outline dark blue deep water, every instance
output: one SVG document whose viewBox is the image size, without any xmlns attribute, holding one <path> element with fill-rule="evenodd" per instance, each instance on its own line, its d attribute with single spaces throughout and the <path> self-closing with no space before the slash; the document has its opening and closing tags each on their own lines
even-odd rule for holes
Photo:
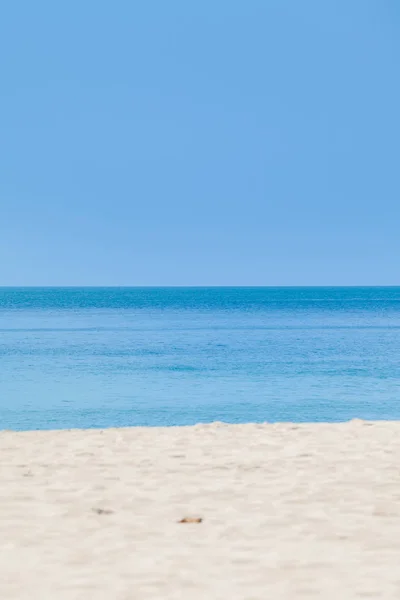
<svg viewBox="0 0 400 600">
<path fill-rule="evenodd" d="M 145 425 L 178 425 L 217 420 L 231 422 L 266 421 L 338 421 L 357 417 L 367 419 L 400 419 L 400 288 L 388 288 L 0 288 L 0 428 L 27 429 Z"/>
</svg>

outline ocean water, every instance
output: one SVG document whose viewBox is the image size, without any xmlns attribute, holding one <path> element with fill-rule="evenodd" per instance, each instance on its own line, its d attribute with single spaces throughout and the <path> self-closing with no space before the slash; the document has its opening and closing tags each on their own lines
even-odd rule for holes
<svg viewBox="0 0 400 600">
<path fill-rule="evenodd" d="M 35 429 L 145 425 L 181 425 L 218 420 L 227 422 L 272 421 L 340 421 L 357 417 L 365 419 L 400 419 L 400 288 L 388 288 L 0 288 L 0 429 Z"/>
</svg>

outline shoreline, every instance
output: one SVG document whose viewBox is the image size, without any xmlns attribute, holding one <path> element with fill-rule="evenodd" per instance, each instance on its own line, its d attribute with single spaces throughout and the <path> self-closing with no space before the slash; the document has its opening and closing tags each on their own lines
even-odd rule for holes
<svg viewBox="0 0 400 600">
<path fill-rule="evenodd" d="M 399 598 L 400 580 L 398 574 L 400 506 L 400 421 L 364 421 L 355 419 L 338 423 L 259 423 L 237 424 L 215 423 L 184 426 L 52 430 L 0 431 L 0 480 L 2 515 L 0 522 L 0 596 L 11 600 L 84 599 L 177 599 L 182 597 L 239 600 L 271 597 L 281 599 L 336 598 Z"/>
<path fill-rule="evenodd" d="M 167 430 L 182 429 L 212 428 L 253 426 L 256 427 L 283 427 L 324 426 L 328 425 L 333 426 L 338 426 L 352 423 L 369 426 L 372 425 L 379 425 L 383 423 L 393 424 L 400 423 L 400 419 L 366 419 L 354 417 L 350 419 L 338 421 L 261 421 L 232 422 L 220 421 L 200 422 L 192 424 L 176 425 L 136 425 L 116 426 L 112 425 L 104 427 L 80 427 L 58 428 L 50 429 L 46 428 L 34 429 L 16 429 L 8 428 L 0 429 L 0 435 L 4 433 L 24 433 L 22 434 L 49 432 L 47 433 L 68 432 L 86 432 L 95 431 L 97 432 L 135 430 Z"/>
</svg>

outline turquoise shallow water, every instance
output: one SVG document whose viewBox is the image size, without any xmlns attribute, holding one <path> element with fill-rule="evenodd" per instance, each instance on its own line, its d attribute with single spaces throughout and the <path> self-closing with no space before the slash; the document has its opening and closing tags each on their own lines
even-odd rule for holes
<svg viewBox="0 0 400 600">
<path fill-rule="evenodd" d="M 357 417 L 367 419 L 400 419 L 400 288 L 0 288 L 0 428 L 27 429 L 145 425 L 179 425 L 218 420 L 232 422 L 261 421 L 337 421 Z"/>
</svg>

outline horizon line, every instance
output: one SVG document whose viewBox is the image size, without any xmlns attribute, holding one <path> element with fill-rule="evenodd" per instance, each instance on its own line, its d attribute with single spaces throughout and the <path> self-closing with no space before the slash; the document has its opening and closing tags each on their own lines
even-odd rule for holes
<svg viewBox="0 0 400 600">
<path fill-rule="evenodd" d="M 69 285 L 65 284 L 57 285 L 42 285 L 38 284 L 32 285 L 0 285 L 0 289 L 233 289 L 241 288 L 246 289 L 269 289 L 288 288 L 292 289 L 313 288 L 399 288 L 400 284 L 302 284 L 292 285 L 288 284 L 278 285 L 240 285 L 236 284 L 230 285 L 209 285 L 205 284 L 195 285 L 136 285 L 103 285 L 99 284 L 93 285 L 83 285 L 77 284 Z"/>
</svg>

